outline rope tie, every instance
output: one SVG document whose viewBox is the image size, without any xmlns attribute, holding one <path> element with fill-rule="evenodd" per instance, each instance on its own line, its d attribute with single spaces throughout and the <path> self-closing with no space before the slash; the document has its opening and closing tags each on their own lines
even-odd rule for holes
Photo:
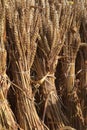
<svg viewBox="0 0 87 130">
<path fill-rule="evenodd" d="M 15 71 L 11 71 L 13 72 L 21 74 L 26 74 L 31 72 L 29 71 L 23 71 L 19 72 Z"/>
<path fill-rule="evenodd" d="M 73 75 L 67 75 L 67 77 L 75 77 L 75 74 L 71 74 Z"/>
<path fill-rule="evenodd" d="M 47 77 L 51 77 L 55 79 L 55 77 L 52 73 L 51 75 L 49 71 L 44 77 L 39 80 L 36 81 L 31 79 L 31 83 L 38 84 L 39 85 L 43 84 L 44 81 L 48 81 L 49 82 L 47 79 Z"/>
<path fill-rule="evenodd" d="M 74 66 L 76 64 L 74 63 L 69 63 L 68 65 L 69 67 L 66 74 L 64 75 L 67 77 L 75 77 L 75 74 L 69 74 L 69 72 L 71 68 L 71 66 Z"/>
</svg>

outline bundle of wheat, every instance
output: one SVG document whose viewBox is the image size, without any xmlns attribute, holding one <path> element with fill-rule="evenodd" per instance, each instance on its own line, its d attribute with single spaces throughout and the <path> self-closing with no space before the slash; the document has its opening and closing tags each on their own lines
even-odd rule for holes
<svg viewBox="0 0 87 130">
<path fill-rule="evenodd" d="M 14 119 L 14 116 L 7 101 L 6 96 L 7 98 L 7 93 L 10 86 L 10 83 L 8 82 L 8 78 L 6 74 L 6 50 L 5 49 L 0 47 L 0 61 L 1 59 L 0 64 L 0 129 L 3 130 L 1 129 L 6 130 L 17 130 L 18 127 Z"/>
<path fill-rule="evenodd" d="M 68 33 L 67 34 L 66 38 L 65 45 L 63 48 L 63 55 L 67 57 L 61 61 L 64 61 L 62 62 L 67 64 L 63 65 L 65 64 L 61 65 L 63 66 L 63 70 L 66 70 L 66 72 L 64 72 L 66 80 L 67 96 L 67 101 L 66 99 L 68 106 L 68 110 L 67 110 L 69 117 L 70 122 L 72 123 L 74 127 L 80 130 L 82 130 L 84 125 L 84 119 L 82 110 L 80 102 L 78 95 L 78 88 L 77 81 L 75 82 L 76 79 L 75 74 L 75 69 L 76 65 L 75 67 L 76 58 L 81 42 L 81 40 L 79 32 L 81 24 L 81 22 L 83 17 L 83 13 L 84 11 L 82 7 L 81 9 L 83 3 L 77 1 L 76 3 L 77 3 L 72 10 L 72 15 L 73 19 Z M 79 123 L 79 127 L 78 125 Z"/>
<path fill-rule="evenodd" d="M 17 120 L 21 127 L 25 130 L 34 129 L 41 130 L 48 129 L 40 120 L 37 114 L 34 104 L 34 98 L 32 93 L 32 89 L 30 83 L 30 69 L 32 65 L 36 51 L 37 47 L 36 41 L 38 37 L 40 17 L 40 14 L 38 9 L 34 0 L 31 1 L 31 0 L 14 1 L 14 0 L 12 2 L 8 0 L 7 5 L 6 3 L 7 18 L 6 25 L 7 23 L 7 28 L 8 44 L 9 48 L 8 52 L 10 57 L 11 67 L 11 72 L 13 81 L 12 85 L 13 84 L 16 94 L 16 108 L 15 113 Z M 14 6 L 13 4 L 14 2 Z"/>
<path fill-rule="evenodd" d="M 41 23 L 42 27 L 40 30 L 40 35 L 38 41 L 38 48 L 33 67 L 32 71 L 33 70 L 36 72 L 38 81 L 34 81 L 32 82 L 36 84 L 35 88 L 36 87 L 38 83 L 39 84 L 41 92 L 43 99 L 41 99 L 44 103 L 44 108 L 42 108 L 43 112 L 43 118 L 42 116 L 43 122 L 45 119 L 47 126 L 51 129 L 55 130 L 65 125 L 68 123 L 67 120 L 62 111 L 61 106 L 60 100 L 57 94 L 56 88 L 55 85 L 55 74 L 56 68 L 58 61 L 59 56 L 58 56 L 64 44 L 66 38 L 66 34 L 67 34 L 70 28 L 71 24 L 73 20 L 73 7 L 67 4 L 60 4 L 56 1 L 49 2 L 51 1 L 49 0 L 45 3 L 46 2 L 40 3 L 43 5 L 40 5 L 46 9 L 42 12 L 41 19 L 42 17 L 42 19 Z M 39 80 L 40 79 L 42 80 Z"/>
<path fill-rule="evenodd" d="M 86 70 L 85 59 L 85 55 L 84 55 L 87 51 L 84 50 L 87 49 L 83 46 L 84 47 L 81 47 L 78 53 L 76 60 L 76 80 L 79 80 L 79 84 L 78 87 L 77 92 L 81 106 L 84 118 L 84 124 L 86 127 L 87 123 L 87 108 L 86 110 L 87 106 L 87 102 L 86 97 L 87 99 L 86 95 L 87 97 L 87 88 L 86 79 L 86 75 L 87 71 Z"/>
<path fill-rule="evenodd" d="M 79 73 L 78 78 L 80 81 L 80 85 L 79 89 L 80 88 L 79 92 L 79 96 L 81 104 L 84 117 L 85 126 L 86 124 L 87 126 L 87 99 L 86 101 L 87 95 L 87 12 L 86 14 L 87 10 L 87 1 L 85 1 L 83 16 L 83 18 L 81 22 L 80 30 L 81 44 L 80 48 L 79 53 L 76 60 L 78 62 L 76 62 L 78 67 L 76 67 L 80 69 L 78 70 L 81 70 L 80 75 Z M 78 63 L 80 60 L 80 66 Z"/>
<path fill-rule="evenodd" d="M 0 0 L 0 130 L 17 130 L 17 128 L 18 128 L 14 119 L 14 117 L 9 105 L 6 98 L 7 98 L 7 93 L 10 86 L 10 83 L 8 82 L 8 78 L 6 74 L 6 61 L 7 55 L 4 44 L 5 40 L 4 42 L 5 27 L 5 6 L 4 2 L 6 1 L 2 1 Z"/>
</svg>

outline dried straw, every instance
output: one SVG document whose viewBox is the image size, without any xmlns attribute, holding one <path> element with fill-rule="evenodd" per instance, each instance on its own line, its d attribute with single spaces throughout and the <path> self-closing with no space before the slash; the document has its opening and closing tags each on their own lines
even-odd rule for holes
<svg viewBox="0 0 87 130">
<path fill-rule="evenodd" d="M 17 130 L 17 128 L 18 128 L 16 123 L 14 119 L 14 116 L 11 110 L 6 98 L 7 98 L 7 93 L 10 86 L 11 85 L 7 82 L 6 67 L 6 61 L 7 55 L 4 44 L 5 42 L 5 30 L 6 32 L 5 27 L 5 4 L 4 2 L 6 1 L 2 1 L 0 0 L 0 129 L 3 130 Z"/>
<path fill-rule="evenodd" d="M 61 104 L 59 98 L 57 95 L 57 93 L 55 85 L 55 77 L 54 79 L 57 64 L 58 62 L 58 56 L 64 44 L 66 34 L 70 25 L 71 19 L 67 17 L 72 16 L 71 8 L 68 7 L 70 6 L 66 4 L 66 5 L 56 3 L 56 1 L 52 2 L 52 3 L 48 0 L 45 4 L 45 1 L 42 6 L 47 9 L 43 12 L 42 13 L 41 17 L 42 19 L 41 24 L 42 28 L 40 30 L 40 35 L 38 41 L 38 48 L 37 53 L 33 67 L 34 71 L 37 73 L 38 79 L 38 80 L 42 78 L 43 79 L 47 73 L 49 73 L 44 82 L 41 86 L 41 94 L 43 98 L 44 99 L 40 99 L 44 101 L 43 105 L 44 107 L 42 108 L 43 114 L 43 121 L 45 120 L 48 127 L 51 129 L 55 130 L 60 128 L 68 123 L 66 118 L 63 112 L 62 113 Z"/>
<path fill-rule="evenodd" d="M 84 4 L 84 0 L 82 3 L 77 1 L 76 3 L 75 1 L 75 4 L 72 9 L 73 10 L 72 13 L 73 18 L 71 23 L 69 31 L 66 36 L 65 45 L 63 48 L 63 56 L 66 56 L 66 58 L 61 61 L 66 62 L 68 63 L 64 65 L 63 63 L 62 67 L 63 65 L 63 70 L 68 70 L 63 73 L 66 74 L 66 81 L 67 93 L 68 97 L 67 98 L 67 103 L 65 104 L 69 104 L 67 106 L 68 109 L 69 107 L 68 113 L 70 122 L 74 125 L 72 126 L 80 130 L 84 129 L 84 119 L 82 110 L 80 102 L 78 95 L 78 89 L 75 82 L 76 79 L 75 74 L 75 66 L 76 68 L 75 64 L 76 58 L 81 42 L 81 40 L 79 32 L 81 26 L 81 22 L 83 18 L 83 13 L 85 9 L 85 5 L 83 10 L 83 8 L 81 8 Z M 79 126 L 76 124 L 80 124 Z"/>
<path fill-rule="evenodd" d="M 38 8 L 32 8 L 35 6 L 35 2 L 30 0 L 28 1 L 22 0 L 22 2 L 20 1 L 14 1 L 14 7 L 12 7 L 12 5 L 10 1 L 8 3 L 7 8 L 6 6 L 7 12 L 7 29 L 8 43 L 9 48 L 10 46 L 10 50 L 8 50 L 8 52 L 11 58 L 11 63 L 12 75 L 14 83 L 13 83 L 16 94 L 16 109 L 15 114 L 18 122 L 21 127 L 25 130 L 31 130 L 35 129 L 40 130 L 48 130 L 48 129 L 40 120 L 37 114 L 34 104 L 34 100 L 30 83 L 30 69 L 32 65 L 35 55 L 37 47 L 36 41 L 38 38 L 39 27 L 40 19 L 40 14 Z M 10 10 L 10 3 L 11 5 L 11 12 Z M 11 34 L 12 36 L 9 35 Z"/>
</svg>

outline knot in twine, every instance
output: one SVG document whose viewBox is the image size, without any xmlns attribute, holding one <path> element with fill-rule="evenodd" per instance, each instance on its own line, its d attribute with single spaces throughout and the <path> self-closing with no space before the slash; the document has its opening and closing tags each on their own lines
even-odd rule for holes
<svg viewBox="0 0 87 130">
<path fill-rule="evenodd" d="M 55 77 L 52 73 L 51 75 L 49 71 L 46 75 L 39 80 L 35 81 L 37 80 L 32 80 L 31 78 L 31 83 L 33 83 L 37 85 L 37 86 L 43 84 L 45 82 L 43 81 L 48 81 L 47 78 L 47 77 L 51 77 L 55 79 Z"/>
</svg>

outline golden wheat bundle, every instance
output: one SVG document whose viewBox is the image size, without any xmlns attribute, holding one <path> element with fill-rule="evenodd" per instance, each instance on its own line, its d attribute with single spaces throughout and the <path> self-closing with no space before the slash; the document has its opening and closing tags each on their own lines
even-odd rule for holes
<svg viewBox="0 0 87 130">
<path fill-rule="evenodd" d="M 72 10 L 73 10 L 72 13 L 73 18 L 72 22 L 70 26 L 69 32 L 67 34 L 65 42 L 65 47 L 64 45 L 62 53 L 65 58 L 62 61 L 61 59 L 62 63 L 62 67 L 64 68 L 62 68 L 64 72 L 63 72 L 65 76 L 66 80 L 66 81 L 67 95 L 66 104 L 68 104 L 68 107 L 66 107 L 70 110 L 67 110 L 69 115 L 69 119 L 70 121 L 73 125 L 73 127 L 74 127 L 81 130 L 84 129 L 85 123 L 84 125 L 84 120 L 82 108 L 80 102 L 80 100 L 78 96 L 79 87 L 78 86 L 78 80 L 76 79 L 75 72 L 76 66 L 75 66 L 77 54 L 80 47 L 81 41 L 80 33 L 81 21 L 83 21 L 83 12 L 84 12 L 83 8 L 81 8 L 84 4 L 84 9 L 85 7 L 84 2 L 80 3 L 82 2 L 75 2 L 77 3 Z M 77 125 L 80 124 L 79 126 Z"/>
<path fill-rule="evenodd" d="M 6 10 L 7 8 L 7 31 L 8 41 L 8 45 L 10 49 L 8 51 L 10 57 L 11 67 L 10 65 L 11 69 L 12 78 L 14 82 L 11 84 L 13 84 L 16 95 L 15 98 L 16 98 L 16 102 L 15 107 L 16 107 L 15 114 L 18 122 L 21 127 L 25 130 L 31 130 L 35 129 L 40 130 L 48 129 L 40 120 L 37 114 L 34 104 L 34 99 L 30 82 L 30 69 L 32 65 L 36 51 L 37 47 L 37 45 L 36 41 L 38 37 L 40 17 L 40 14 L 38 9 L 34 0 L 33 1 L 29 0 L 28 1 L 22 0 L 22 2 L 20 1 L 14 1 L 14 6 L 11 5 L 11 12 L 10 9 L 10 4 L 12 4 L 9 0 Z"/>
<path fill-rule="evenodd" d="M 8 82 L 8 78 L 6 74 L 6 51 L 5 49 L 0 47 L 0 129 L 3 130 L 17 130 L 18 128 L 16 121 L 14 120 L 14 116 L 11 110 L 7 100 L 7 93 L 9 89 L 10 85 L 10 82 Z"/>
<path fill-rule="evenodd" d="M 78 80 L 79 78 L 80 83 L 79 87 L 79 91 L 78 93 L 81 105 L 84 118 L 84 123 L 86 127 L 87 123 L 87 111 L 86 107 L 87 109 L 87 104 L 86 100 L 87 90 L 86 91 L 87 87 L 87 34 L 86 36 L 87 28 L 87 1 L 85 1 L 83 13 L 83 17 L 81 22 L 80 31 L 81 44 L 80 47 L 76 60 L 76 67 L 77 65 L 76 69 L 77 67 L 76 71 L 77 73 L 80 69 L 80 72 L 77 76 Z"/>
<path fill-rule="evenodd" d="M 5 1 L 0 1 L 0 129 L 3 130 L 17 130 L 18 128 L 18 127 L 14 119 L 14 117 L 9 105 L 7 99 L 7 93 L 10 86 L 10 84 L 7 79 L 8 79 L 7 75 L 6 74 L 6 67 L 7 67 L 6 65 L 7 55 L 4 44 L 5 42 L 5 30 L 6 32 L 5 27 Z"/>
<path fill-rule="evenodd" d="M 42 108 L 43 114 L 42 118 L 46 123 L 49 128 L 54 130 L 58 129 L 63 126 L 67 124 L 68 124 L 68 122 L 62 110 L 61 101 L 58 96 L 57 93 L 55 85 L 55 74 L 56 68 L 58 61 L 59 56 L 58 56 L 61 50 L 64 45 L 66 37 L 66 35 L 68 32 L 73 19 L 72 12 L 73 7 L 67 4 L 59 4 L 57 3 L 55 4 L 56 1 L 52 2 L 52 3 L 48 0 L 46 4 L 45 1 L 43 5 L 46 9 L 43 13 L 42 11 L 42 22 L 41 20 L 42 27 L 40 30 L 40 35 L 38 41 L 38 46 L 37 53 L 35 59 L 34 66 L 33 64 L 33 69 L 38 77 L 38 79 L 42 79 L 37 81 L 37 82 L 34 81 L 32 82 L 36 84 L 36 87 L 38 83 L 39 84 L 41 92 L 42 99 L 44 103 L 43 104 L 44 107 Z M 38 89 L 37 86 L 36 89 Z"/>
</svg>

